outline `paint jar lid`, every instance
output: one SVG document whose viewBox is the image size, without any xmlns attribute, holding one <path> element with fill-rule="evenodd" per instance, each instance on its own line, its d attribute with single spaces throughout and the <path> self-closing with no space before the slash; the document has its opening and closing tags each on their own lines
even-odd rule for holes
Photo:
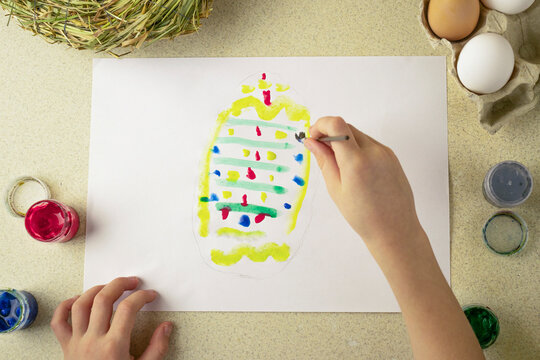
<svg viewBox="0 0 540 360">
<path fill-rule="evenodd" d="M 528 228 L 526 222 L 517 214 L 511 211 L 499 211 L 492 215 L 486 222 L 483 228 L 483 240 L 487 247 L 493 252 L 499 255 L 512 255 L 521 251 L 527 243 L 528 237 Z"/>
<path fill-rule="evenodd" d="M 41 180 L 30 176 L 25 176 L 19 178 L 14 181 L 12 186 L 9 189 L 7 193 L 6 203 L 11 213 L 16 216 L 25 217 L 27 210 L 35 203 L 39 201 L 52 198 L 49 187 Z"/>
</svg>

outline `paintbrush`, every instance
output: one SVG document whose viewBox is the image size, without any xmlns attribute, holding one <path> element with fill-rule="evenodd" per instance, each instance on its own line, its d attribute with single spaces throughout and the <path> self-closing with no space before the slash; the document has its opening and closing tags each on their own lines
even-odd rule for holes
<svg viewBox="0 0 540 360">
<path fill-rule="evenodd" d="M 344 135 L 342 136 L 335 136 L 323 137 L 315 140 L 323 142 L 342 141 L 349 140 L 349 136 L 348 135 Z M 295 137 L 297 141 L 302 142 L 306 139 L 306 136 L 305 132 L 301 132 L 297 134 L 295 132 Z"/>
</svg>

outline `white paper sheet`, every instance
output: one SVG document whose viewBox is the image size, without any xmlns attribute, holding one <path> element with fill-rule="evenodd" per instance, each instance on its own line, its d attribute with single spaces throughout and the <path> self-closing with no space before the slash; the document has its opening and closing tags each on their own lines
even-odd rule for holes
<svg viewBox="0 0 540 360">
<path fill-rule="evenodd" d="M 217 271 L 210 266 L 198 246 L 194 218 L 197 186 L 202 154 L 206 151 L 218 114 L 229 107 L 241 84 L 250 76 L 266 73 L 290 85 L 298 102 L 308 108 L 313 122 L 322 115 L 339 115 L 365 132 L 393 148 L 400 159 L 414 191 L 418 213 L 445 276 L 449 280 L 450 260 L 446 94 L 446 69 L 444 57 L 319 57 L 315 58 L 215 58 L 94 60 L 92 111 L 84 288 L 109 281 L 118 276 L 137 275 L 143 279 L 142 287 L 156 289 L 162 296 L 145 310 L 190 311 L 287 311 L 310 312 L 398 312 L 399 307 L 382 273 L 361 240 L 347 224 L 329 198 L 314 159 L 306 198 L 310 199 L 300 211 L 307 223 L 298 249 L 284 268 L 271 276 L 252 278 Z"/>
</svg>

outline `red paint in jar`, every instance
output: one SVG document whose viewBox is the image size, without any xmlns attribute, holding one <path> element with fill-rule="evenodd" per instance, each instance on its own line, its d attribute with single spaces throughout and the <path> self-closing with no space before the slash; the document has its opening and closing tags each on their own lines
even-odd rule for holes
<svg viewBox="0 0 540 360">
<path fill-rule="evenodd" d="M 25 220 L 25 226 L 30 236 L 38 241 L 50 243 L 62 242 L 66 242 L 72 239 L 78 231 L 79 225 L 79 217 L 75 210 L 54 200 L 44 200 L 38 202 L 31 206 L 26 215 Z"/>
</svg>

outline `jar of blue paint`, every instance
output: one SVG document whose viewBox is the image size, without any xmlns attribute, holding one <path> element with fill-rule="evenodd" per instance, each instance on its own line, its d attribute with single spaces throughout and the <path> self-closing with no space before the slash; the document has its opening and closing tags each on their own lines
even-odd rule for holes
<svg viewBox="0 0 540 360">
<path fill-rule="evenodd" d="M 38 311 L 38 305 L 36 300 L 33 295 L 25 291 L 18 291 L 14 289 L 0 289 L 0 333 L 8 333 L 26 328 L 30 326 L 36 318 Z"/>
<path fill-rule="evenodd" d="M 532 175 L 524 165 L 515 161 L 504 161 L 492 167 L 486 175 L 483 185 L 483 190 L 486 200 L 496 207 L 505 208 L 517 206 L 525 202 L 532 192 L 533 186 L 533 182 Z"/>
</svg>

